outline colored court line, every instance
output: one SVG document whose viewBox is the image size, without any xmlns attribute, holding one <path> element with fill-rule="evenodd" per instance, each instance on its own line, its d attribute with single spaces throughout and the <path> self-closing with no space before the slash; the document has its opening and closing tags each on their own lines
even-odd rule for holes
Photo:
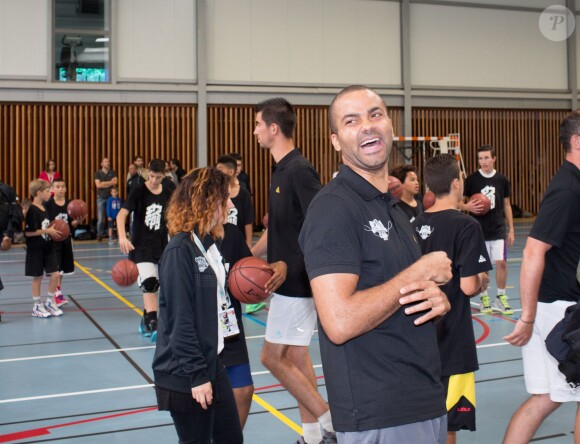
<svg viewBox="0 0 580 444">
<path fill-rule="evenodd" d="M 475 343 L 478 344 L 482 342 L 489 336 L 490 330 L 489 326 L 484 322 L 478 318 L 472 317 L 472 319 L 481 325 L 483 329 L 483 332 L 481 336 L 477 339 L 476 339 Z"/>
<path fill-rule="evenodd" d="M 300 435 L 302 435 L 302 428 L 286 416 L 272 406 L 260 397 L 258 395 L 254 394 L 252 398 L 255 402 L 261 406 L 287 426 L 293 430 Z"/>
<path fill-rule="evenodd" d="M 98 417 L 51 426 L 7 434 L 0 435 L 0 443 L 4 443 L 14 441 L 38 437 L 48 435 L 50 435 L 50 430 L 60 428 L 93 422 L 120 417 L 157 410 L 157 407 L 151 407 L 149 408 L 141 409 L 132 411 Z"/>
<path fill-rule="evenodd" d="M 75 260 L 75 265 L 82 271 L 100 285 L 112 294 L 118 299 L 130 308 L 134 310 L 138 315 L 142 316 L 142 311 L 129 301 L 93 274 L 83 266 L 76 261 Z"/>
<path fill-rule="evenodd" d="M 266 325 L 267 324 L 262 321 L 261 321 L 253 316 L 243 313 L 242 316 L 260 325 L 265 327 Z"/>
</svg>

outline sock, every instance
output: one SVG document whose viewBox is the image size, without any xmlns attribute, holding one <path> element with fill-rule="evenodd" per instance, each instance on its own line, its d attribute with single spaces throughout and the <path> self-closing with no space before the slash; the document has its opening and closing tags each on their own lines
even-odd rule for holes
<svg viewBox="0 0 580 444">
<path fill-rule="evenodd" d="M 41 299 L 40 296 L 32 296 L 33 302 L 33 304 L 39 304 L 41 303 Z"/>
<path fill-rule="evenodd" d="M 54 299 L 55 293 L 47 292 L 47 296 L 45 297 L 44 302 L 45 303 L 50 300 L 52 302 L 54 302 Z"/>
<path fill-rule="evenodd" d="M 497 290 L 497 296 L 499 297 L 500 295 L 504 295 L 506 294 L 506 290 L 504 287 L 503 289 L 499 288 Z"/>
<path fill-rule="evenodd" d="M 479 294 L 480 297 L 487 296 L 488 296 L 488 293 L 486 289 L 485 291 Z"/>
<path fill-rule="evenodd" d="M 320 426 L 318 422 L 314 423 L 302 423 L 303 431 L 303 436 L 306 444 L 319 444 L 322 439 L 322 433 L 320 429 Z"/>
<path fill-rule="evenodd" d="M 334 432 L 331 416 L 330 410 L 327 411 L 327 412 L 318 418 L 318 420 L 323 429 L 328 432 Z"/>
</svg>

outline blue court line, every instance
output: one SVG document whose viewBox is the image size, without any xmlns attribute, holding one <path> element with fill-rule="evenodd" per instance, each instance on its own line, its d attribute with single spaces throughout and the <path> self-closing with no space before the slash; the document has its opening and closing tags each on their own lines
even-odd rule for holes
<svg viewBox="0 0 580 444">
<path fill-rule="evenodd" d="M 253 316 L 243 313 L 242 316 L 265 327 L 266 325 L 267 324 L 263 322 Z"/>
</svg>

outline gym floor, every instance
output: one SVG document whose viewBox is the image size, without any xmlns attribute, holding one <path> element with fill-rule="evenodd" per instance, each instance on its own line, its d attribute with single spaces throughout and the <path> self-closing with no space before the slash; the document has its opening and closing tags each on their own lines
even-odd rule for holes
<svg viewBox="0 0 580 444">
<path fill-rule="evenodd" d="M 64 309 L 65 315 L 59 318 L 41 319 L 31 317 L 31 280 L 23 276 L 25 251 L 20 245 L 0 254 L 0 272 L 5 288 L 0 295 L 2 318 L 0 325 L 0 443 L 64 442 L 85 443 L 131 443 L 178 442 L 169 413 L 156 411 L 151 368 L 154 345 L 138 333 L 142 303 L 141 291 L 135 286 L 121 289 L 112 282 L 110 271 L 113 264 L 122 257 L 117 245 L 111 247 L 105 242 L 78 242 L 74 244 L 77 269 L 75 275 L 64 278 L 63 290 L 70 302 Z M 523 245 L 532 224 L 529 220 L 516 221 L 516 244 L 508 252 L 508 294 L 515 312 L 513 316 L 481 315 L 474 308 L 473 323 L 477 340 L 480 369 L 476 374 L 477 404 L 477 432 L 459 432 L 459 443 L 500 443 L 511 415 L 526 398 L 520 350 L 507 344 L 502 338 L 511 331 L 520 311 L 518 284 Z M 259 353 L 263 342 L 267 310 L 244 317 L 256 394 L 244 433 L 246 444 L 291 444 L 299 438 L 300 420 L 296 402 L 260 364 Z M 567 403 L 545 421 L 534 440 L 554 444 L 571 442 L 576 406 Z M 326 398 L 325 383 L 320 362 L 318 339 L 316 334 L 310 348 L 320 391 Z M 495 285 L 492 285 L 491 295 L 495 295 Z"/>
</svg>

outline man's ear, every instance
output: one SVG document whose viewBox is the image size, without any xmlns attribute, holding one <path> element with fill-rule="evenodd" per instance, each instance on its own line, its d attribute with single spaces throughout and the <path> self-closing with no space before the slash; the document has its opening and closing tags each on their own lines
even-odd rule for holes
<svg viewBox="0 0 580 444">
<path fill-rule="evenodd" d="M 341 152 L 341 148 L 339 140 L 337 135 L 333 133 L 332 135 L 331 133 L 331 140 L 333 147 L 337 152 Z"/>
</svg>

